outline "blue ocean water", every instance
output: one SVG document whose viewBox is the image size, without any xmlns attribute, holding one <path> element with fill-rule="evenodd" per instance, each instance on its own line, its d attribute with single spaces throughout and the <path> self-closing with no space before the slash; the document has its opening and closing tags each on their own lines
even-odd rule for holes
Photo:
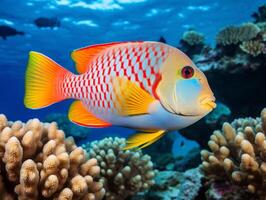
<svg viewBox="0 0 266 200">
<path fill-rule="evenodd" d="M 52 0 L 48 1 L 44 0 L 0 0 L 0 25 L 7 25 L 25 33 L 25 35 L 19 35 L 12 37 L 8 37 L 6 41 L 0 38 L 0 89 L 1 93 L 0 104 L 0 113 L 6 114 L 10 120 L 26 120 L 35 117 L 44 119 L 47 114 L 55 112 L 64 112 L 66 113 L 71 102 L 70 100 L 56 104 L 47 108 L 39 110 L 30 110 L 25 108 L 23 104 L 24 88 L 24 75 L 29 51 L 33 50 L 38 51 L 52 58 L 63 66 L 72 71 L 75 71 L 73 62 L 70 58 L 70 52 L 75 49 L 88 45 L 115 41 L 156 40 L 161 36 L 165 38 L 169 44 L 176 46 L 184 31 L 192 28 L 204 34 L 208 43 L 213 44 L 216 33 L 224 26 L 243 23 L 251 20 L 251 13 L 256 11 L 257 7 L 266 1 L 262 0 L 218 0 L 214 1 L 208 0 L 132 0 Z M 60 22 L 60 26 L 55 28 L 39 28 L 34 24 L 34 20 L 40 17 L 57 18 Z"/>
</svg>

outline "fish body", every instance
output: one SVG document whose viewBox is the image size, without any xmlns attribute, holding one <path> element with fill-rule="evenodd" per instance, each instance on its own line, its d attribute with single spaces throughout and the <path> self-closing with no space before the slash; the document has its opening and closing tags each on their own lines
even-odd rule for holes
<svg viewBox="0 0 266 200">
<path fill-rule="evenodd" d="M 177 130 L 186 127 L 200 119 L 215 107 L 214 98 L 206 79 L 203 73 L 197 69 L 192 62 L 187 56 L 177 49 L 165 44 L 157 42 L 125 42 L 123 43 L 112 43 L 101 45 L 90 46 L 73 51 L 72 56 L 80 75 L 76 75 L 66 70 L 50 59 L 36 52 L 31 52 L 28 67 L 26 74 L 26 86 L 25 105 L 30 108 L 41 108 L 62 100 L 70 98 L 77 99 L 70 108 L 69 115 L 70 120 L 80 125 L 91 127 L 105 127 L 113 125 L 128 127 L 148 132 L 135 135 L 128 140 L 128 148 L 139 147 L 144 147 L 154 142 L 158 139 L 168 130 Z M 36 77 L 41 76 L 46 77 L 40 82 Z M 191 69 L 193 74 L 194 78 L 188 77 Z"/>
<path fill-rule="evenodd" d="M 60 26 L 60 22 L 58 18 L 57 20 L 56 16 L 55 18 L 40 17 L 36 19 L 35 18 L 34 23 L 35 25 L 40 28 L 45 28 L 50 27 L 52 29 L 56 27 L 59 27 Z"/>
<path fill-rule="evenodd" d="M 25 33 L 21 31 L 17 31 L 17 30 L 9 26 L 5 25 L 0 25 L 0 37 L 2 37 L 5 41 L 7 38 L 8 37 L 18 35 L 24 35 Z"/>
</svg>

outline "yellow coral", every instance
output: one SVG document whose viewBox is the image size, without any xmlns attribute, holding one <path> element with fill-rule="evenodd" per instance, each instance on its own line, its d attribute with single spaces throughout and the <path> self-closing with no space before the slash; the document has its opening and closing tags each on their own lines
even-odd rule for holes
<svg viewBox="0 0 266 200">
<path fill-rule="evenodd" d="M 73 140 L 66 140 L 63 131 L 57 129 L 56 123 L 42 123 L 37 119 L 30 120 L 25 124 L 19 121 L 15 122 L 8 122 L 4 115 L 0 115 L 0 164 L 4 167 L 5 171 L 0 171 L 0 186 L 1 198 L 9 198 L 23 200 L 52 199 L 66 200 L 91 199 L 98 200 L 103 198 L 105 191 L 102 183 L 95 181 L 95 177 L 99 174 L 100 169 L 97 165 L 97 159 L 86 159 L 85 151 L 81 148 L 76 146 Z M 6 193 L 5 185 L 15 185 L 13 194 Z"/>
<path fill-rule="evenodd" d="M 257 56 L 263 53 L 265 48 L 265 45 L 261 42 L 256 40 L 254 40 L 244 42 L 240 45 L 240 49 L 245 52 L 255 57 L 256 56 Z"/>
<path fill-rule="evenodd" d="M 264 183 L 266 179 L 266 108 L 261 111 L 261 118 L 255 118 L 257 119 L 250 118 L 238 119 L 231 123 L 224 123 L 223 126 L 222 131 L 214 131 L 213 135 L 211 136 L 208 144 L 212 152 L 205 150 L 201 151 L 202 161 L 201 168 L 207 177 L 214 180 L 225 179 L 229 180 L 233 183 L 242 186 L 249 192 L 264 196 L 266 195 L 265 191 L 266 187 Z"/>
<path fill-rule="evenodd" d="M 240 26 L 229 26 L 223 29 L 217 34 L 216 39 L 217 44 L 224 45 L 237 44 L 240 42 L 248 41 L 256 37 L 260 31 L 260 28 L 256 25 L 252 23 L 247 23 Z"/>
</svg>

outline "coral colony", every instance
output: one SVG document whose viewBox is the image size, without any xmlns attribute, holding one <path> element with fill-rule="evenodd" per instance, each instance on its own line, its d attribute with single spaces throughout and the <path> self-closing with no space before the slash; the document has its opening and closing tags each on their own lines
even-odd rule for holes
<svg viewBox="0 0 266 200">
<path fill-rule="evenodd" d="M 57 129 L 56 123 L 42 123 L 37 119 L 29 120 L 26 124 L 19 121 L 13 122 L 9 122 L 5 116 L 1 114 L 0 119 L 0 155 L 1 161 L 0 188 L 1 194 L 4 199 L 16 199 L 16 197 L 20 200 L 55 199 L 102 199 L 105 193 L 105 189 L 103 188 L 103 184 L 95 179 L 100 172 L 100 168 L 97 164 L 96 158 L 86 159 L 86 152 L 81 147 L 77 147 L 73 141 L 66 139 L 63 131 Z"/>
<path fill-rule="evenodd" d="M 16 121 L 10 122 L 5 115 L 0 114 L 0 199 L 7 200 L 132 200 L 192 200 L 196 199 L 213 200 L 261 200 L 266 199 L 266 116 L 265 100 L 261 103 L 260 99 L 265 99 L 265 78 L 266 42 L 266 5 L 262 5 L 253 16 L 255 22 L 225 27 L 217 33 L 215 47 L 206 46 L 204 35 L 194 30 L 190 30 L 184 33 L 179 48 L 189 55 L 197 65 L 209 76 L 212 83 L 219 102 L 215 111 L 201 121 L 207 128 L 190 128 L 184 131 L 185 136 L 193 135 L 200 144 L 191 148 L 188 155 L 175 157 L 172 152 L 179 148 L 187 144 L 183 139 L 178 143 L 169 135 L 150 147 L 142 150 L 136 149 L 124 150 L 126 143 L 125 138 L 111 137 L 77 146 L 72 136 L 76 139 L 82 137 L 87 130 L 67 123 L 66 116 L 53 114 L 47 118 L 47 122 L 41 122 L 37 119 L 32 119 L 26 122 Z M 0 36 L 5 38 L 21 33 L 3 25 L 0 29 Z M 246 73 L 254 75 L 257 82 L 250 79 L 248 83 L 248 88 L 241 88 L 247 78 Z M 237 92 L 241 99 L 237 100 L 231 91 Z M 261 110 L 260 116 L 256 118 L 242 116 L 253 116 Z M 161 36 L 160 41 L 166 43 L 165 39 Z M 230 88 L 223 85 L 229 82 Z M 241 113 L 241 119 L 235 113 Z M 228 91 L 222 93 L 224 87 Z M 226 101 L 226 105 L 219 99 Z M 219 74 L 219 79 L 214 78 Z"/>
<path fill-rule="evenodd" d="M 240 186 L 250 193 L 255 194 L 259 197 L 265 197 L 265 189 L 266 159 L 266 108 L 262 110 L 260 118 L 242 118 L 234 120 L 231 124 L 225 122 L 221 131 L 216 130 L 210 138 L 208 145 L 211 151 L 203 150 L 201 151 L 202 161 L 201 168 L 208 179 L 215 181 L 227 180 L 236 185 Z"/>
</svg>

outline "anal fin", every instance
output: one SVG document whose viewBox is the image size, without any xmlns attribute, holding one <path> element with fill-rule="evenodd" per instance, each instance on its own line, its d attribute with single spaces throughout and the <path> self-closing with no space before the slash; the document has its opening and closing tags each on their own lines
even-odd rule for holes
<svg viewBox="0 0 266 200">
<path fill-rule="evenodd" d="M 144 133 L 138 133 L 131 136 L 127 139 L 127 143 L 123 150 L 126 150 L 136 148 L 140 149 L 148 146 L 155 142 L 159 139 L 165 134 L 165 130 L 159 130 L 159 131 L 151 133 L 150 132 L 148 133 L 142 132 Z"/>
<path fill-rule="evenodd" d="M 91 113 L 86 109 L 81 101 L 74 101 L 70 107 L 68 115 L 69 119 L 73 122 L 77 124 L 82 126 L 93 127 L 106 127 L 111 126 L 111 124 L 98 118 Z"/>
</svg>

